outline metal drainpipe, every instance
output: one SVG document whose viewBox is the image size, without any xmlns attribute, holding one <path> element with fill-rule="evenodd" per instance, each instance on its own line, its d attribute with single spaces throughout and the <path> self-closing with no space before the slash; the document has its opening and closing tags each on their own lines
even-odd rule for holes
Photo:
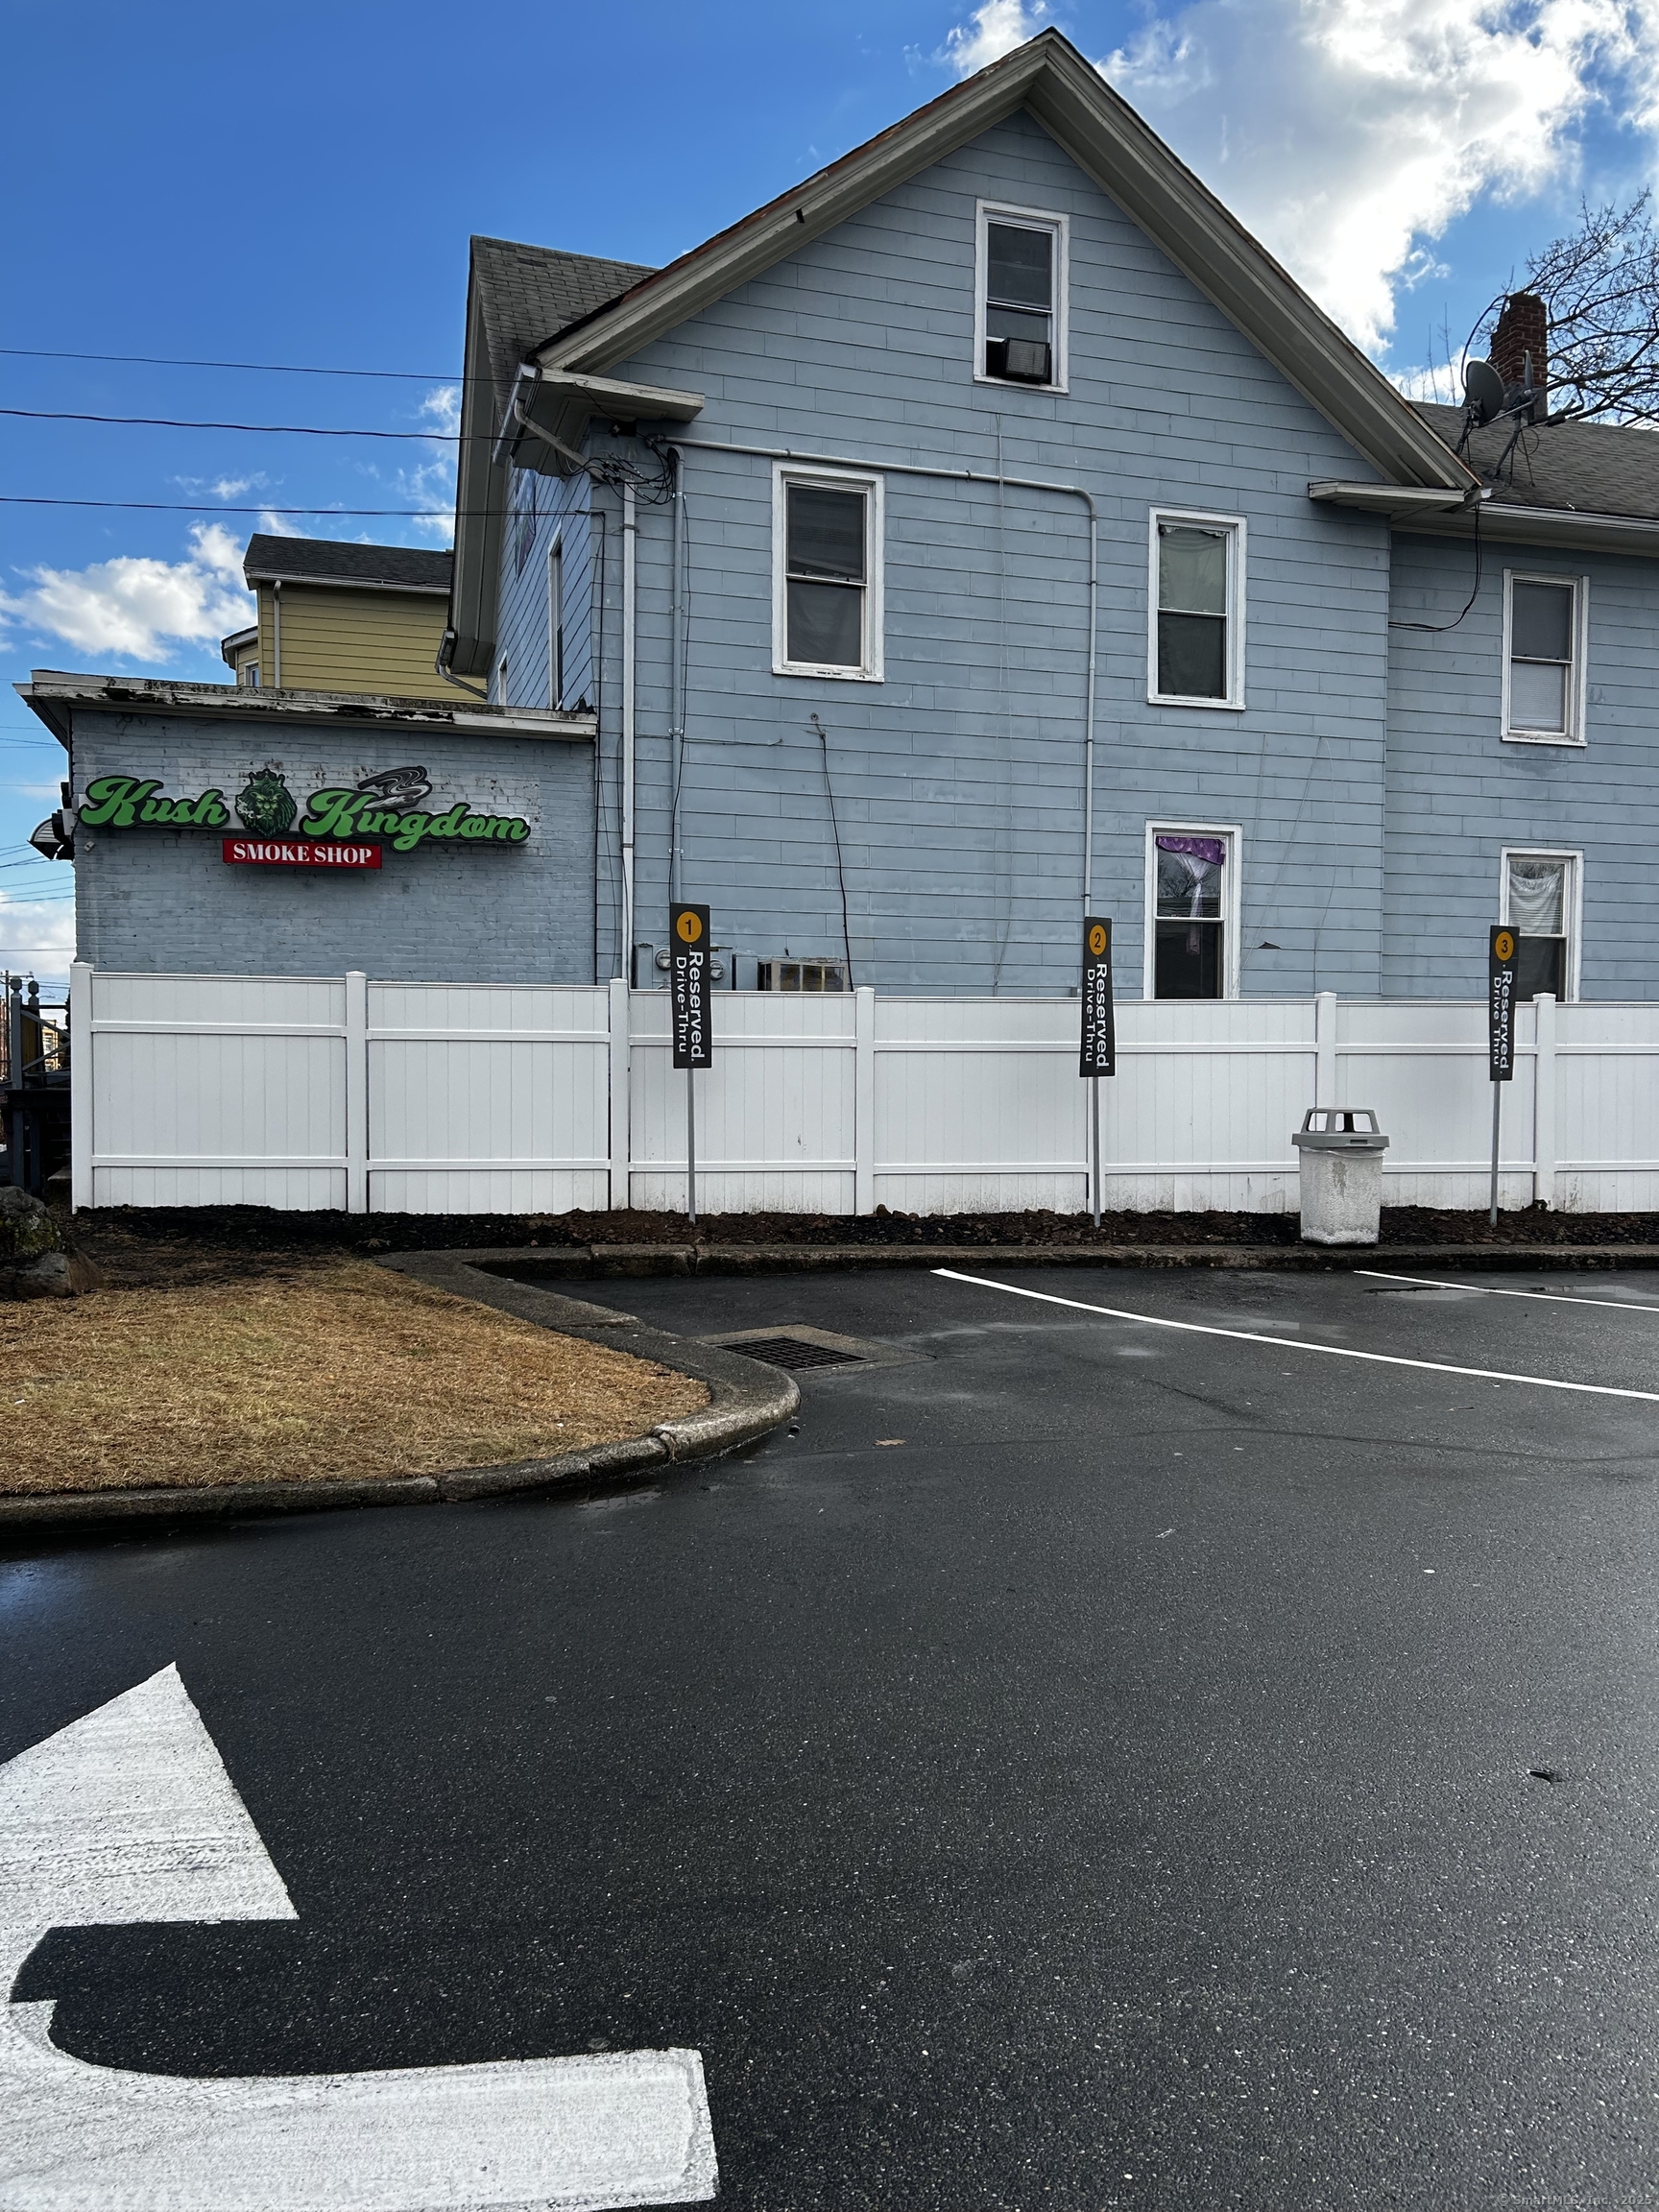
<svg viewBox="0 0 1659 2212">
<path fill-rule="evenodd" d="M 622 914 L 623 928 L 622 972 L 633 984 L 635 917 L 636 758 L 636 683 L 637 498 L 632 483 L 623 487 L 622 661 L 621 685 L 622 808 L 621 840 L 623 886 Z"/>
<path fill-rule="evenodd" d="M 990 484 L 1080 498 L 1087 506 L 1089 525 L 1087 683 L 1084 744 L 1084 840 L 1080 913 L 1087 916 L 1091 908 L 1094 855 L 1094 810 L 1098 600 L 1097 511 L 1094 497 L 1081 486 L 971 469 L 957 469 L 728 443 L 678 440 L 670 447 L 678 454 L 689 451 L 736 454 L 814 466 L 854 469 L 867 472 Z"/>
<path fill-rule="evenodd" d="M 281 685 L 281 580 L 274 581 L 274 623 L 273 687 L 279 689 Z"/>
<path fill-rule="evenodd" d="M 671 683 L 670 899 L 677 902 L 683 895 L 681 807 L 685 741 L 686 673 L 684 662 L 682 589 L 682 571 L 684 564 L 684 471 L 676 452 L 671 555 L 670 614 L 671 626 Z"/>
</svg>

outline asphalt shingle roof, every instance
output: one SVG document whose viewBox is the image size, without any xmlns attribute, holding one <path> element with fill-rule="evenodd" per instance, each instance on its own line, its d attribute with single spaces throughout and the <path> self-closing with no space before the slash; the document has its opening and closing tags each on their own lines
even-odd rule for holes
<svg viewBox="0 0 1659 2212">
<path fill-rule="evenodd" d="M 1659 431 L 1636 426 L 1571 421 L 1525 430 L 1499 481 L 1492 474 L 1513 431 L 1510 423 L 1493 423 L 1474 432 L 1465 452 L 1470 464 L 1492 488 L 1493 504 L 1647 518 L 1659 517 Z M 1455 446 L 1463 425 L 1461 407 L 1418 403 L 1416 412 L 1449 445 Z"/>
<path fill-rule="evenodd" d="M 250 539 L 244 562 L 244 575 L 251 588 L 257 579 L 276 577 L 366 585 L 381 584 L 448 592 L 453 560 L 451 552 L 256 534 Z"/>
<path fill-rule="evenodd" d="M 477 235 L 471 241 L 472 274 L 495 397 L 494 420 L 500 421 L 517 371 L 530 351 L 607 304 L 655 271 L 647 266 L 593 257 Z"/>
</svg>

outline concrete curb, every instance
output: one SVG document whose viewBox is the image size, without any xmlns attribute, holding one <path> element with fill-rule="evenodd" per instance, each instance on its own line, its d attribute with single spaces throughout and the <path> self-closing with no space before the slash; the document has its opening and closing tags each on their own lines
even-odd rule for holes
<svg viewBox="0 0 1659 2212">
<path fill-rule="evenodd" d="M 219 1518 L 247 1513 L 305 1511 L 358 1506 L 457 1503 L 720 1458 L 768 1434 L 796 1411 L 800 1389 L 790 1375 L 733 1353 L 645 1327 L 631 1315 L 498 1278 L 475 1262 L 500 1266 L 514 1252 L 390 1255 L 377 1262 L 451 1293 L 549 1329 L 659 1362 L 709 1384 L 710 1404 L 693 1414 L 661 1424 L 643 1436 L 534 1460 L 431 1476 L 307 1482 L 241 1483 L 196 1489 L 167 1487 L 0 1498 L 0 1530 L 177 1518 Z"/>
<path fill-rule="evenodd" d="M 1094 1267 L 1332 1271 L 1377 1265 L 1457 1269 L 1646 1268 L 1659 1266 L 1659 1245 L 1553 1245 L 1310 1246 L 1218 1245 L 1117 1246 L 726 1245 L 546 1246 L 516 1247 L 463 1256 L 472 1262 L 517 1275 L 538 1274 L 567 1281 L 685 1275 L 733 1275 L 881 1268 Z"/>
</svg>

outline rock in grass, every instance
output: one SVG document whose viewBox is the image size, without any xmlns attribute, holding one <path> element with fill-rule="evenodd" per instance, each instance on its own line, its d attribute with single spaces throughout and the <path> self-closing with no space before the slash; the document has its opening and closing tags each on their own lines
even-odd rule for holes
<svg viewBox="0 0 1659 2212">
<path fill-rule="evenodd" d="M 13 1185 L 0 1187 L 0 1297 L 23 1300 L 74 1294 L 96 1286 L 102 1279 L 97 1269 L 71 1249 L 50 1209 L 42 1201 Z"/>
</svg>

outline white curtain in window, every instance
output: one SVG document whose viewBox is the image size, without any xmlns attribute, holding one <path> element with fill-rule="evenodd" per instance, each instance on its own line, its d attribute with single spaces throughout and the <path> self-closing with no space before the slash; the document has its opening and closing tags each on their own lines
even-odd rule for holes
<svg viewBox="0 0 1659 2212">
<path fill-rule="evenodd" d="M 1508 862 L 1508 920 L 1521 936 L 1563 936 L 1565 932 L 1565 885 L 1567 863 L 1562 860 L 1513 858 Z"/>
<path fill-rule="evenodd" d="M 1222 874 L 1227 847 L 1220 839 L 1160 833 L 1156 838 L 1158 915 L 1163 918 L 1219 919 L 1221 912 Z"/>
</svg>

